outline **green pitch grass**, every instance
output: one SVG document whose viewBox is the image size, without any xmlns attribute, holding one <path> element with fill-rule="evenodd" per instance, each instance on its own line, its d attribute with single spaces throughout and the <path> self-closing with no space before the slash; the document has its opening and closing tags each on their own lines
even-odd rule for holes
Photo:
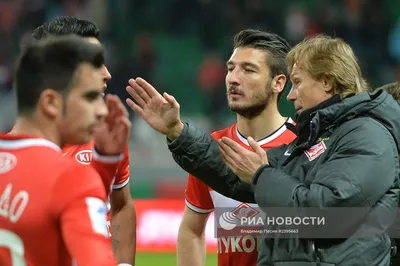
<svg viewBox="0 0 400 266">
<path fill-rule="evenodd" d="M 146 266 L 176 266 L 176 256 L 175 254 L 165 253 L 137 253 L 136 258 L 136 265 L 139 266 L 145 265 Z M 207 254 L 206 264 L 204 265 L 209 266 L 217 266 L 217 255 L 215 254 Z"/>
</svg>

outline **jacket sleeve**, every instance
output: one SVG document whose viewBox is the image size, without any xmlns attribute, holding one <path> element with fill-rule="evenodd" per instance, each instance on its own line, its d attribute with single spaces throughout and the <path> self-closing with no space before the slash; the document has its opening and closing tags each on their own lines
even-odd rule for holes
<svg viewBox="0 0 400 266">
<path fill-rule="evenodd" d="M 258 177 L 255 187 L 255 197 L 260 207 L 313 207 L 318 208 L 341 207 L 365 207 L 365 210 L 380 205 L 378 202 L 387 197 L 395 199 L 389 195 L 398 179 L 399 170 L 396 144 L 389 132 L 376 122 L 370 119 L 358 119 L 358 121 L 352 121 L 346 124 L 346 128 L 341 129 L 341 135 L 334 146 L 328 147 L 332 150 L 328 160 L 320 165 L 315 177 L 310 179 L 315 180 L 310 184 L 304 183 L 296 176 L 296 172 L 284 172 L 284 168 L 280 169 L 269 167 L 260 168 L 257 173 Z"/>
<path fill-rule="evenodd" d="M 188 123 L 184 123 L 184 128 L 180 136 L 172 142 L 167 139 L 168 146 L 172 154 L 174 159 L 181 168 L 199 179 L 214 190 L 223 195 L 241 202 L 255 203 L 254 194 L 252 186 L 240 180 L 226 165 L 223 161 L 218 148 L 218 143 L 210 135 Z"/>
</svg>

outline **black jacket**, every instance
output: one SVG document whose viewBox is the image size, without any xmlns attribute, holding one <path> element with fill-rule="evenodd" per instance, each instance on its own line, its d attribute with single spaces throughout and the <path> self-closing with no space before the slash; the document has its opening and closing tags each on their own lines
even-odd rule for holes
<svg viewBox="0 0 400 266">
<path fill-rule="evenodd" d="M 298 137 L 290 144 L 271 149 L 267 153 L 270 166 L 261 167 L 253 178 L 253 185 L 244 183 L 224 164 L 218 150 L 218 144 L 211 136 L 187 123 L 179 138 L 168 144 L 175 160 L 181 167 L 201 180 L 217 192 L 237 200 L 247 202 L 256 202 L 261 208 L 282 207 L 300 208 L 307 207 L 321 208 L 338 207 L 360 207 L 370 210 L 358 216 L 343 217 L 343 223 L 339 223 L 334 229 L 339 235 L 349 231 L 351 226 L 373 215 L 373 208 L 381 206 L 389 210 L 390 219 L 376 221 L 384 230 L 390 226 L 396 211 L 399 197 L 399 169 L 398 154 L 400 142 L 400 106 L 385 92 L 381 91 L 375 94 L 362 93 L 342 100 L 336 96 L 301 114 L 294 130 Z M 301 238 L 295 235 L 289 238 L 264 238 L 259 252 L 258 265 L 294 266 L 305 265 L 378 266 L 389 265 L 390 255 L 390 240 L 386 233 L 380 232 L 376 238 L 350 238 L 339 240 L 325 241 Z M 325 264 L 315 264 L 318 260 Z"/>
</svg>

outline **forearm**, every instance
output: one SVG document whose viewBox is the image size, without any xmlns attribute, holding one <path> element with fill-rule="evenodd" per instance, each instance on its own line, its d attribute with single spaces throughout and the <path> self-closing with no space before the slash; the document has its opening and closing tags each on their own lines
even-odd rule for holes
<svg viewBox="0 0 400 266">
<path fill-rule="evenodd" d="M 204 233 L 200 236 L 192 232 L 186 230 L 184 231 L 180 231 L 178 235 L 177 248 L 177 266 L 184 266 L 188 265 L 195 266 L 204 266 L 206 259 L 206 249 L 205 238 Z"/>
<path fill-rule="evenodd" d="M 133 203 L 128 203 L 120 209 L 111 212 L 112 241 L 112 246 L 118 262 L 121 263 L 128 263 L 134 265 L 135 260 L 136 246 L 136 214 L 135 209 Z"/>
<path fill-rule="evenodd" d="M 210 187 L 221 194 L 233 199 L 243 202 L 248 202 L 255 203 L 254 194 L 251 185 L 244 183 L 229 169 L 223 161 L 218 148 L 218 143 L 207 133 L 189 124 L 185 123 L 184 127 L 179 137 L 172 141 L 168 141 L 168 146 L 172 154 L 175 161 L 186 171 L 202 181 Z"/>
</svg>

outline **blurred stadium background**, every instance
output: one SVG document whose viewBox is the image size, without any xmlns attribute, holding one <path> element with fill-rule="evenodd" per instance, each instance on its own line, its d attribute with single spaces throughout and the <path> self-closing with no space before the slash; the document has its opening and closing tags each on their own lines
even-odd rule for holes
<svg viewBox="0 0 400 266">
<path fill-rule="evenodd" d="M 0 0 L 0 131 L 8 131 L 15 121 L 15 103 L 11 90 L 13 64 L 22 41 L 27 40 L 33 30 L 44 22 L 61 15 L 75 16 L 95 21 L 101 30 L 101 40 L 105 46 L 107 65 L 113 77 L 109 85 L 109 92 L 116 93 L 124 100 L 127 96 L 125 89 L 129 77 L 142 77 L 150 81 L 161 92 L 166 91 L 176 97 L 181 104 L 183 118 L 192 120 L 201 127 L 209 131 L 223 127 L 235 120 L 235 115 L 230 113 L 226 105 L 224 79 L 225 71 L 224 62 L 230 57 L 232 37 L 238 31 L 248 27 L 271 31 L 286 37 L 294 45 L 306 35 L 321 33 L 338 36 L 350 43 L 359 57 L 363 72 L 373 88 L 400 79 L 400 1 L 396 0 L 188 0 Z M 133 127 L 130 147 L 131 163 L 131 192 L 138 210 L 138 256 L 137 265 L 174 265 L 176 236 L 184 205 L 184 192 L 187 174 L 175 164 L 165 145 L 165 138 L 157 134 L 132 113 Z M 216 250 L 216 241 L 213 236 L 213 218 L 207 227 L 208 251 L 213 255 Z M 284 98 L 279 106 L 284 115 L 293 116 L 292 106 Z M 216 256 L 210 256 L 207 265 L 216 265 Z"/>
</svg>

